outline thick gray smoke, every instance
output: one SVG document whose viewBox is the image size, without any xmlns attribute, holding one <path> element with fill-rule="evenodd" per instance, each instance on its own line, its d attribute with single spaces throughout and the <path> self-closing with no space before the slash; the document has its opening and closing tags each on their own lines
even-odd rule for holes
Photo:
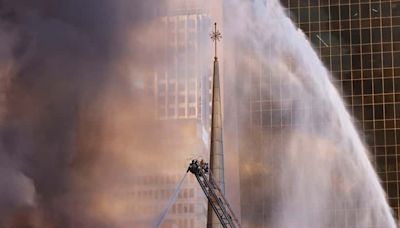
<svg viewBox="0 0 400 228">
<path fill-rule="evenodd" d="M 148 157 L 157 149 L 157 145 L 148 145 L 149 139 L 158 127 L 150 120 L 153 116 L 144 91 L 153 68 L 161 62 L 159 56 L 165 51 L 160 43 L 157 25 L 153 19 L 163 7 L 162 1 L 143 0 L 92 0 L 52 1 L 2 0 L 0 4 L 0 61 L 2 78 L 8 78 L 7 97 L 1 128 L 0 157 L 0 227 L 117 227 L 110 215 L 108 205 L 101 205 L 98 194 L 103 196 L 107 186 L 115 185 L 111 180 L 122 183 L 112 177 L 126 173 L 128 165 L 121 162 L 129 157 L 139 159 L 142 154 L 137 150 L 146 150 Z M 132 143 L 125 148 L 123 155 L 109 149 L 128 141 Z M 122 132 L 124 123 L 129 123 L 132 131 Z M 117 134 L 126 135 L 120 143 L 115 140 Z M 116 120 L 126 120 L 117 125 Z"/>
<path fill-rule="evenodd" d="M 225 58 L 233 58 L 234 64 L 227 64 L 225 71 L 226 77 L 237 75 L 227 99 L 232 98 L 239 103 L 239 128 L 243 130 L 239 135 L 242 156 L 240 160 L 242 193 L 241 197 L 243 226 L 248 227 L 305 228 L 342 227 L 396 227 L 395 223 L 376 174 L 368 158 L 368 152 L 363 144 L 339 95 L 330 80 L 330 76 L 303 33 L 294 26 L 277 0 L 261 0 L 247 1 L 233 0 L 226 4 L 225 37 L 231 37 L 230 44 L 225 43 Z"/>
<path fill-rule="evenodd" d="M 128 218 L 140 217 L 143 207 L 135 212 L 128 210 L 125 204 L 131 198 L 125 191 L 133 174 L 150 173 L 155 174 L 178 173 L 174 164 L 187 157 L 174 151 L 196 151 L 195 128 L 186 126 L 181 128 L 167 122 L 155 122 L 152 103 L 146 93 L 156 67 L 163 66 L 166 49 L 161 41 L 163 34 L 156 19 L 164 7 L 163 1 L 149 0 L 2 0 L 0 6 L 0 78 L 8 78 L 5 114 L 1 117 L 0 168 L 0 227 L 132 227 Z M 395 227 L 378 180 L 367 157 L 366 151 L 336 91 L 329 80 L 329 76 L 302 33 L 297 31 L 276 0 L 262 1 L 248 1 L 230 0 L 225 5 L 226 24 L 224 28 L 225 62 L 225 88 L 233 91 L 225 101 L 228 107 L 239 101 L 247 105 L 239 108 L 237 119 L 228 108 L 224 119 L 229 123 L 245 122 L 237 128 L 244 130 L 239 144 L 244 150 L 261 152 L 240 159 L 242 182 L 252 189 L 241 200 L 242 204 L 248 203 L 247 211 L 242 211 L 246 227 L 259 227 L 266 222 L 276 228 L 297 227 Z M 274 110 L 270 116 L 260 117 L 274 127 L 245 132 L 246 120 L 257 121 L 245 112 L 250 97 L 262 96 L 269 102 L 253 104 L 261 109 Z M 245 85 L 254 75 L 264 75 L 258 91 Z M 240 74 L 235 80 L 229 77 Z"/>
</svg>

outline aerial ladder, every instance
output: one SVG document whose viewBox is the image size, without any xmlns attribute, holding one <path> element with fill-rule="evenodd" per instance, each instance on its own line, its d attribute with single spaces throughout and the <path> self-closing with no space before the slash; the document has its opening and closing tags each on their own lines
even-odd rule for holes
<svg viewBox="0 0 400 228">
<path fill-rule="evenodd" d="M 209 203 L 213 209 L 217 216 L 221 224 L 225 228 L 242 228 L 238 220 L 234 214 L 229 204 L 218 186 L 213 179 L 207 163 L 202 160 L 200 161 L 196 160 L 192 160 L 188 168 L 187 172 L 194 174 L 201 187 L 207 198 Z"/>
</svg>

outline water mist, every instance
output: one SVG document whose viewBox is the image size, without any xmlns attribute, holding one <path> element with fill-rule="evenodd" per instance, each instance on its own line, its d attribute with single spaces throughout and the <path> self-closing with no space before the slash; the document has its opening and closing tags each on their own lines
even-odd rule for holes
<svg viewBox="0 0 400 228">
<path fill-rule="evenodd" d="M 234 0 L 226 4 L 225 15 L 225 56 L 227 62 L 235 61 L 235 64 L 225 64 L 225 81 L 229 84 L 230 94 L 237 94 L 232 98 L 239 102 L 239 133 L 241 180 L 241 198 L 243 226 L 248 227 L 304 228 L 317 227 L 366 227 L 396 227 L 395 223 L 376 174 L 368 157 L 368 152 L 355 127 L 352 118 L 348 113 L 340 96 L 330 80 L 330 75 L 321 62 L 302 31 L 298 30 L 287 16 L 277 0 L 266 0 L 244 1 Z M 231 117 L 226 115 L 224 121 L 229 122 Z M 234 104 L 228 96 L 228 104 Z"/>
</svg>

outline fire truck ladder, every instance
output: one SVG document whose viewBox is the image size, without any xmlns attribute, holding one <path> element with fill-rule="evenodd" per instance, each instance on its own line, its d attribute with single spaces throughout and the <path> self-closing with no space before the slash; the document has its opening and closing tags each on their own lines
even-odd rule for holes
<svg viewBox="0 0 400 228">
<path fill-rule="evenodd" d="M 204 161 L 199 162 L 198 160 L 193 160 L 189 166 L 187 171 L 193 173 L 198 181 L 210 204 L 220 221 L 222 226 L 225 228 L 242 228 L 238 220 L 234 214 L 229 204 L 218 186 L 214 181 L 211 173 L 208 169 L 208 164 L 203 162 Z"/>
</svg>

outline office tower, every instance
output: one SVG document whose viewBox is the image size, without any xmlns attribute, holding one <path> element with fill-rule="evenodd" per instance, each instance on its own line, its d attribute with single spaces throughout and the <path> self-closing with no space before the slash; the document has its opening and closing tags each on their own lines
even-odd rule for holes
<svg viewBox="0 0 400 228">
<path fill-rule="evenodd" d="M 399 207 L 398 170 L 398 129 L 399 67 L 399 1 L 381 1 L 377 2 L 365 1 L 312 1 L 297 1 L 281 1 L 287 9 L 287 13 L 308 38 L 319 56 L 332 74 L 332 80 L 342 92 L 349 111 L 356 116 L 354 120 L 372 153 L 371 157 L 381 179 L 388 196 L 388 201 L 397 216 Z M 300 112 L 302 108 L 311 113 L 324 109 L 324 104 L 318 103 L 318 97 L 314 106 L 310 104 L 301 108 L 301 97 L 295 102 L 285 105 L 285 92 L 290 91 L 290 82 L 269 77 L 270 69 L 263 67 L 263 62 L 256 58 L 251 58 L 251 46 L 238 42 L 242 51 L 241 56 L 246 56 L 246 48 L 250 49 L 248 58 L 242 58 L 236 63 L 242 70 L 239 75 L 249 75 L 249 82 L 244 82 L 251 92 L 249 100 L 241 103 L 238 111 L 249 110 L 244 115 L 247 119 L 240 120 L 241 129 L 238 138 L 246 137 L 251 139 L 240 144 L 241 207 L 242 221 L 249 222 L 253 227 L 274 226 L 268 222 L 278 217 L 283 216 L 290 220 L 292 214 L 282 215 L 275 209 L 281 206 L 276 204 L 276 199 L 283 198 L 275 186 L 279 183 L 274 174 L 286 170 L 278 165 L 282 160 L 278 152 L 265 154 L 262 150 L 279 151 L 274 145 L 283 145 L 289 135 L 285 134 L 285 129 L 292 129 L 294 124 L 302 124 L 296 120 L 295 108 Z M 334 203 L 327 207 L 327 212 L 339 217 L 331 227 L 357 227 L 358 208 L 341 207 L 345 210 L 339 210 Z M 310 122 L 323 128 L 325 123 L 316 123 L 317 120 Z M 286 60 L 289 69 L 291 60 L 289 56 Z M 267 136 L 270 143 L 262 139 Z M 262 46 L 268 52 L 269 48 Z"/>
<path fill-rule="evenodd" d="M 354 115 L 356 124 L 361 131 L 372 155 L 372 159 L 388 198 L 389 204 L 393 208 L 395 216 L 399 218 L 400 200 L 400 189 L 399 185 L 400 177 L 400 76 L 400 1 L 391 0 L 387 1 L 363 1 L 329 0 L 315 1 L 281 0 L 282 4 L 288 9 L 288 13 L 297 25 L 308 36 L 320 57 L 333 76 L 333 80 L 339 90 L 341 90 L 349 111 Z"/>
<path fill-rule="evenodd" d="M 205 8 L 203 10 L 199 1 L 188 1 L 182 6 L 169 10 L 166 16 L 162 17 L 162 23 L 164 24 L 165 42 L 167 47 L 167 51 L 164 56 L 167 63 L 164 69 L 161 69 L 155 73 L 155 87 L 157 114 L 157 118 L 162 119 L 201 119 L 202 97 L 202 89 L 207 86 L 203 79 L 208 79 L 210 72 L 210 64 L 204 60 L 209 52 L 210 42 L 207 35 L 210 28 L 210 19 Z"/>
<path fill-rule="evenodd" d="M 163 132 L 169 137 L 161 140 L 180 143 L 175 145 L 167 144 L 166 153 L 177 153 L 182 159 L 176 164 L 170 164 L 175 167 L 182 167 L 182 170 L 168 171 L 160 175 L 145 174 L 138 176 L 133 193 L 137 198 L 141 205 L 136 205 L 136 209 L 148 208 L 148 213 L 137 220 L 137 224 L 149 224 L 148 221 L 153 219 L 154 212 L 161 212 L 165 204 L 172 195 L 190 160 L 202 158 L 208 160 L 210 118 L 211 78 L 212 59 L 210 58 L 212 49 L 211 42 L 208 35 L 211 30 L 210 10 L 204 1 L 193 0 L 189 1 L 169 1 L 164 8 L 159 10 L 159 21 L 161 25 L 163 37 L 162 45 L 166 47 L 164 53 L 160 53 L 163 64 L 154 73 L 153 87 L 155 114 L 155 119 L 167 127 Z M 207 210 L 207 201 L 194 176 L 188 174 L 176 201 L 166 215 L 161 227 L 192 228 L 206 226 Z"/>
</svg>

